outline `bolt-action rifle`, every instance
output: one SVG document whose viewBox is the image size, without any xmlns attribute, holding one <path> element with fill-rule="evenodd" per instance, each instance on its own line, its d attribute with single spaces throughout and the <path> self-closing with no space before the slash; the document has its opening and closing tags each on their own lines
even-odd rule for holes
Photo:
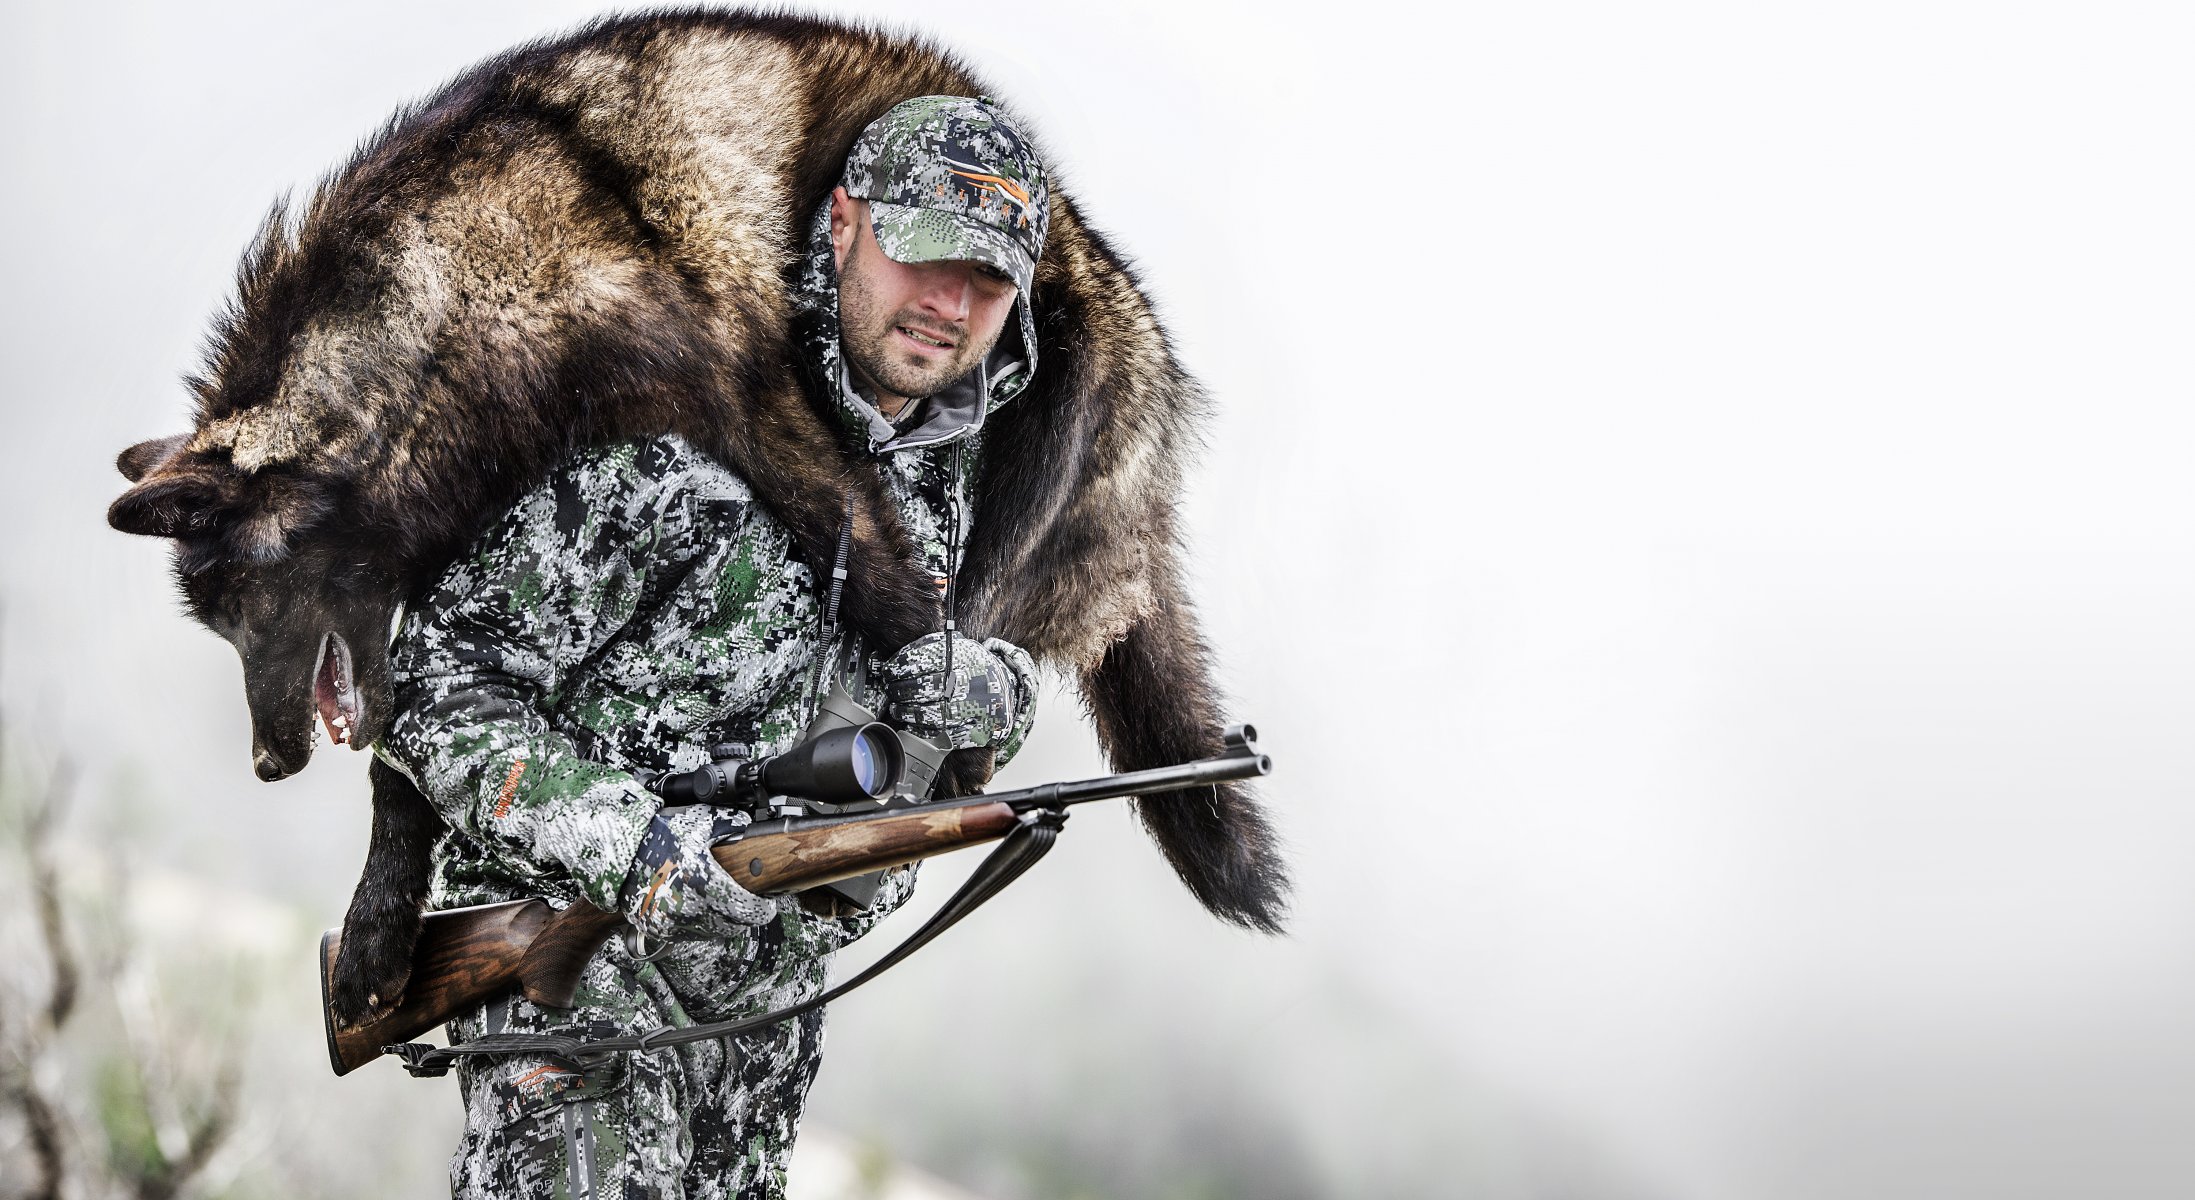
<svg viewBox="0 0 2195 1200">
<path fill-rule="evenodd" d="M 747 810 L 751 823 L 722 831 L 712 851 L 719 864 L 749 891 L 767 896 L 798 892 L 1004 837 L 1038 813 L 1060 821 L 1070 805 L 1111 798 L 1141 796 L 1268 775 L 1272 761 L 1255 747 L 1255 728 L 1245 724 L 1226 729 L 1223 754 L 1184 764 L 933 803 L 912 803 L 899 787 L 907 760 L 890 726 L 872 723 L 831 730 L 773 758 L 754 762 L 722 761 L 663 780 L 660 791 L 671 804 L 703 804 Z M 323 1013 L 332 1065 L 339 1076 L 513 988 L 537 1005 L 570 1007 L 583 966 L 626 918 L 579 899 L 560 909 L 538 898 L 433 912 L 424 916 L 404 996 L 395 1011 L 359 1027 L 338 1028 L 330 1005 L 329 979 L 340 943 L 340 931 L 328 931 L 321 943 Z"/>
</svg>

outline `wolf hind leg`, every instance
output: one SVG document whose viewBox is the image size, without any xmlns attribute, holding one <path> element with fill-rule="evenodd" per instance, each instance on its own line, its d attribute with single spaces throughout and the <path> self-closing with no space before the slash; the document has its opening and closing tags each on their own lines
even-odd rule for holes
<svg viewBox="0 0 2195 1200">
<path fill-rule="evenodd" d="M 373 802 L 373 823 L 366 861 L 343 924 L 343 932 L 329 987 L 331 1007 L 339 1027 L 355 1027 L 395 1010 L 408 982 L 431 870 L 431 854 L 444 828 L 438 813 L 407 777 L 375 758 L 369 770 Z"/>
</svg>

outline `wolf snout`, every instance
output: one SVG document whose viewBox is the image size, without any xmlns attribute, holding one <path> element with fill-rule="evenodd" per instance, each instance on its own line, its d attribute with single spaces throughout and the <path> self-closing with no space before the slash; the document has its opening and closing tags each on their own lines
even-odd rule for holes
<svg viewBox="0 0 2195 1200">
<path fill-rule="evenodd" d="M 278 757 L 264 747 L 255 747 L 254 772 L 262 782 L 274 782 L 285 778 L 293 773 Z"/>
</svg>

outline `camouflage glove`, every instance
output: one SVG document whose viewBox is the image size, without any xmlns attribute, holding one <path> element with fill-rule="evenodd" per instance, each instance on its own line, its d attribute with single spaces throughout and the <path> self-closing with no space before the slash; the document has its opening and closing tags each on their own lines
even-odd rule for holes
<svg viewBox="0 0 2195 1200">
<path fill-rule="evenodd" d="M 728 938 L 777 918 L 777 900 L 749 893 L 724 871 L 710 852 L 719 814 L 704 805 L 659 811 L 649 826 L 619 896 L 620 907 L 640 936 L 652 944 L 677 938 Z"/>
<path fill-rule="evenodd" d="M 1034 664 L 1025 651 L 1001 639 L 991 638 L 979 643 L 961 634 L 939 632 L 920 637 L 894 654 L 879 670 L 885 699 L 883 718 L 899 728 L 951 749 L 992 746 L 1010 736 L 1026 682 L 1035 677 Z M 951 678 L 945 675 L 947 638 L 951 637 Z"/>
</svg>

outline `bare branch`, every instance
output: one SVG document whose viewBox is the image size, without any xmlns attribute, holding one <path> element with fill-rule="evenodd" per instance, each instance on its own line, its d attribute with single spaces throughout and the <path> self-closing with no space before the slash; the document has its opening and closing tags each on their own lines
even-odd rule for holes
<svg viewBox="0 0 2195 1200">
<path fill-rule="evenodd" d="M 33 1200 L 59 1200 L 65 1169 L 61 1116 L 39 1090 L 26 1070 L 20 1085 L 11 1089 L 11 1098 L 22 1108 L 33 1156 L 37 1165 L 36 1182 L 27 1194 Z"/>
<path fill-rule="evenodd" d="M 24 815 L 23 846 L 31 880 L 33 906 L 51 968 L 46 997 L 17 1033 L 21 1043 L 7 1047 L 12 1061 L 5 1095 L 21 1110 L 36 1169 L 36 1181 L 29 1195 L 43 1200 L 59 1200 L 67 1172 L 66 1127 L 62 1113 L 40 1086 L 38 1067 L 52 1041 L 74 1011 L 80 983 L 80 971 L 65 935 L 58 872 L 49 839 L 75 785 L 74 766 L 62 759 L 49 772 L 43 794 Z M 7 724 L 0 720 L 0 747 L 10 739 Z"/>
<path fill-rule="evenodd" d="M 45 1013 L 48 1029 L 59 1030 L 73 1012 L 80 986 L 80 969 L 67 941 L 63 920 L 58 866 L 50 850 L 50 835 L 73 790 L 78 776 L 72 760 L 64 757 L 56 762 L 48 778 L 45 794 L 30 816 L 26 837 L 38 923 L 52 966 L 52 981 Z"/>
<path fill-rule="evenodd" d="M 166 1161 L 164 1169 L 155 1177 L 139 1181 L 137 1189 L 138 1200 L 170 1200 L 181 1192 L 210 1162 L 235 1129 L 242 1081 L 235 1068 L 235 1056 L 224 1056 L 224 1064 L 215 1081 L 212 1099 L 207 1111 L 189 1129 L 182 1153 Z"/>
</svg>

